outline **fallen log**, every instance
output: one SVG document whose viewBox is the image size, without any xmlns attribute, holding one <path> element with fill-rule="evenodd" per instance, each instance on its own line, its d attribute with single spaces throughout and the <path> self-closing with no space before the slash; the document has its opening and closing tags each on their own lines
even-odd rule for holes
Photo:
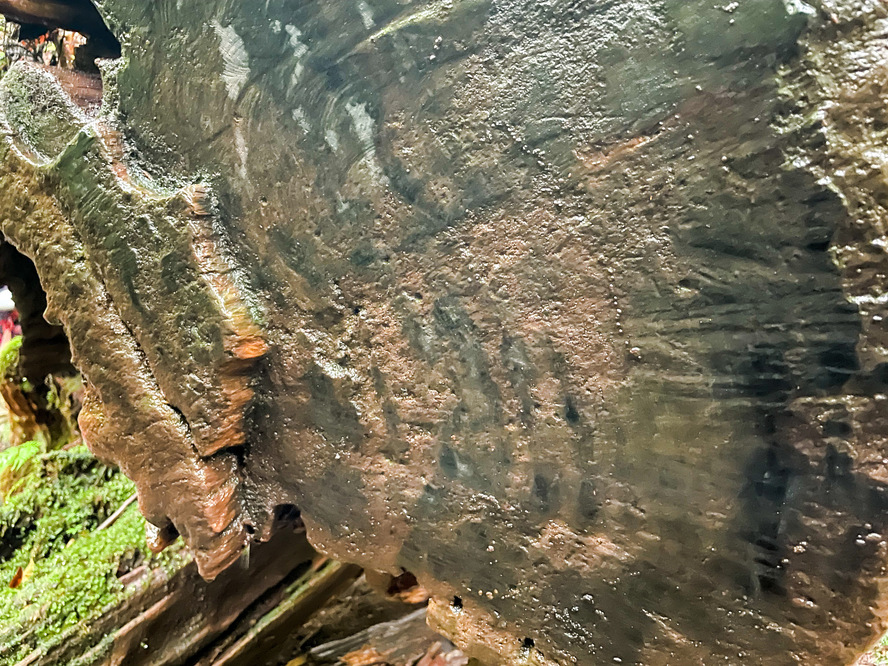
<svg viewBox="0 0 888 666">
<path fill-rule="evenodd" d="M 220 576 L 250 542 L 268 539 L 280 507 L 298 506 L 314 546 L 337 559 L 396 575 L 409 570 L 432 595 L 429 621 L 468 653 L 494 664 L 850 663 L 885 630 L 886 378 L 883 168 L 885 9 L 880 2 L 676 2 L 540 3 L 438 2 L 202 3 L 171 12 L 168 4 L 107 0 L 100 5 L 110 25 L 121 26 L 127 59 L 104 65 L 105 105 L 97 118 L 80 112 L 46 72 L 21 64 L 4 77 L 0 94 L 0 228 L 6 239 L 35 261 L 53 318 L 63 324 L 89 389 L 81 422 L 88 445 L 133 476 L 146 517 L 168 536 L 183 534 L 206 577 Z"/>
</svg>

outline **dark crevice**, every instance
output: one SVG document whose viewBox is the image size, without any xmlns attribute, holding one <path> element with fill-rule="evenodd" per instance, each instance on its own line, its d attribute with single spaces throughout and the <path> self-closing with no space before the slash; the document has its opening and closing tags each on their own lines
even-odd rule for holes
<svg viewBox="0 0 888 666">
<path fill-rule="evenodd" d="M 23 527 L 13 527 L 0 534 L 0 564 L 4 563 L 14 556 L 25 543 L 30 532 L 34 528 L 30 525 Z"/>
<path fill-rule="evenodd" d="M 45 321 L 44 314 L 47 307 L 47 299 L 33 262 L 0 236 L 0 283 L 8 286 L 16 305 L 23 334 L 23 342 L 21 352 L 21 370 L 24 377 L 36 384 L 42 383 L 48 375 L 69 376 L 77 373 L 72 365 L 69 343 L 62 326 Z"/>
<path fill-rule="evenodd" d="M 388 595 L 393 596 L 407 592 L 418 586 L 418 582 L 414 574 L 404 570 L 400 575 L 393 577 L 390 582 L 386 591 Z"/>
<path fill-rule="evenodd" d="M 293 504 L 279 504 L 274 509 L 273 516 L 276 523 L 291 523 L 296 524 L 300 521 L 301 515 L 299 509 Z"/>
<path fill-rule="evenodd" d="M 747 469 L 747 486 L 743 494 L 746 515 L 750 517 L 750 532 L 745 536 L 752 547 L 751 558 L 751 584 L 747 588 L 747 593 L 768 593 L 782 595 L 785 589 L 785 573 L 782 561 L 786 553 L 783 524 L 783 514 L 787 493 L 794 475 L 798 474 L 799 463 L 788 449 L 773 444 L 762 450 L 751 460 Z"/>
<path fill-rule="evenodd" d="M 0 0 L 0 13 L 8 20 L 21 25 L 22 38 L 35 39 L 55 29 L 61 29 L 77 32 L 87 37 L 87 43 L 84 47 L 92 60 L 96 58 L 115 58 L 121 56 L 121 44 L 109 28 L 91 0 L 68 0 L 64 3 L 53 0 L 36 0 L 27 4 L 6 0 Z"/>
</svg>

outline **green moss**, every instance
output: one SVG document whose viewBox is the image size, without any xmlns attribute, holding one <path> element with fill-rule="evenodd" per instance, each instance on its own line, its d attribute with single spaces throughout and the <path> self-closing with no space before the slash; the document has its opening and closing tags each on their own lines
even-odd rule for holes
<svg viewBox="0 0 888 666">
<path fill-rule="evenodd" d="M 177 550 L 158 556 L 150 555 L 145 544 L 145 521 L 133 504 L 109 528 L 98 530 L 99 525 L 135 492 L 133 484 L 119 472 L 101 464 L 81 446 L 73 450 L 38 454 L 33 472 L 23 479 L 19 488 L 0 508 L 0 664 L 13 664 L 38 647 L 46 650 L 67 640 L 71 632 L 87 636 L 90 624 L 109 609 L 118 605 L 135 590 L 124 588 L 117 575 L 121 567 L 143 558 L 154 568 L 176 569 L 184 564 L 184 556 Z M 17 589 L 8 586 L 20 569 L 29 574 Z"/>
<path fill-rule="evenodd" d="M 865 655 L 856 662 L 854 663 L 867 664 L 874 666 L 888 666 L 888 634 L 885 634 L 874 649 Z"/>
<path fill-rule="evenodd" d="M 15 336 L 0 348 L 0 378 L 9 379 L 16 377 L 18 371 L 20 356 L 20 352 L 23 339 L 22 336 Z"/>
<path fill-rule="evenodd" d="M 30 441 L 17 446 L 13 446 L 0 453 L 0 501 L 12 495 L 33 470 L 35 460 L 43 451 L 43 446 L 40 442 Z"/>
<path fill-rule="evenodd" d="M 34 387 L 28 379 L 21 378 L 19 370 L 21 354 L 21 348 L 23 341 L 23 336 L 16 336 L 9 340 L 0 350 L 0 381 L 15 383 L 19 383 L 23 392 L 27 394 L 34 392 Z"/>
</svg>

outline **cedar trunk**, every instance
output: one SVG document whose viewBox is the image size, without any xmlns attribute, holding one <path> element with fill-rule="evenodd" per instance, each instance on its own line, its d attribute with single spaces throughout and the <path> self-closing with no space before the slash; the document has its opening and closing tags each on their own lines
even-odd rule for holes
<svg viewBox="0 0 888 666">
<path fill-rule="evenodd" d="M 7 240 L 33 259 L 49 300 L 48 317 L 64 326 L 88 388 L 80 423 L 90 447 L 136 480 L 142 509 L 164 538 L 184 534 L 205 577 L 218 576 L 253 541 L 269 539 L 280 506 L 298 506 L 314 547 L 341 560 L 394 575 L 408 570 L 431 592 L 430 623 L 490 664 L 850 664 L 885 627 L 888 346 L 885 243 L 886 9 L 877 0 L 754 0 L 717 7 L 711 1 L 333 0 L 317 3 L 102 0 L 100 12 L 124 45 L 124 59 L 103 62 L 104 107 L 78 107 L 45 69 L 19 63 L 1 81 L 0 228 Z"/>
</svg>

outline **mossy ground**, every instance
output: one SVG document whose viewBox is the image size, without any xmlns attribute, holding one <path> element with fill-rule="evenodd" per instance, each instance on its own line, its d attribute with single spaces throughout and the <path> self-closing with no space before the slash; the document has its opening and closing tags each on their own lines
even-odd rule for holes
<svg viewBox="0 0 888 666">
<path fill-rule="evenodd" d="M 145 521 L 133 503 L 114 522 L 99 530 L 103 523 L 136 492 L 133 483 L 117 470 L 100 463 L 83 445 L 70 448 L 76 431 L 76 412 L 67 398 L 79 388 L 79 376 L 51 383 L 46 402 L 48 411 L 62 413 L 70 425 L 58 442 L 28 441 L 0 451 L 0 666 L 17 663 L 37 649 L 46 650 L 73 638 L 87 648 L 111 638 L 95 634 L 94 623 L 102 615 L 118 606 L 140 587 L 125 587 L 118 576 L 141 563 L 168 571 L 180 568 L 188 559 L 177 546 L 158 556 L 150 554 L 145 544 Z M 0 348 L 0 382 L 19 382 L 20 335 Z"/>
<path fill-rule="evenodd" d="M 0 348 L 0 378 L 9 379 L 13 377 L 17 370 L 19 363 L 21 346 L 23 341 L 23 337 L 19 335 L 12 338 Z"/>
<path fill-rule="evenodd" d="M 888 634 L 886 634 L 879 642 L 877 646 L 869 653 L 862 658 L 858 663 L 862 666 L 888 666 Z"/>
<path fill-rule="evenodd" d="M 184 563 L 185 556 L 175 548 L 159 556 L 150 555 L 145 545 L 145 523 L 134 503 L 107 529 L 96 529 L 134 493 L 134 485 L 116 470 L 100 464 L 83 446 L 71 450 L 40 453 L 34 450 L 29 472 L 0 506 L 0 665 L 14 664 L 38 648 L 47 649 L 69 636 L 71 632 L 88 634 L 92 622 L 137 590 L 123 586 L 117 576 L 143 559 L 150 565 L 176 569 Z"/>
</svg>

